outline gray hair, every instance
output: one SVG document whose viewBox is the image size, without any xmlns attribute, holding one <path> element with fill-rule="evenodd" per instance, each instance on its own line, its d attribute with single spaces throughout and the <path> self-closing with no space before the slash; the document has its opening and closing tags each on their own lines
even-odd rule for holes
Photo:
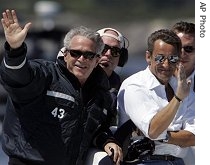
<svg viewBox="0 0 210 165">
<path fill-rule="evenodd" d="M 102 39 L 99 34 L 99 33 L 96 32 L 86 27 L 82 26 L 78 27 L 77 27 L 70 30 L 66 35 L 64 39 L 64 47 L 69 48 L 69 45 L 73 37 L 77 35 L 86 37 L 87 38 L 91 40 L 95 43 L 96 43 L 96 51 L 95 53 L 99 55 L 100 55 L 102 51 L 104 48 L 104 44 Z"/>
</svg>

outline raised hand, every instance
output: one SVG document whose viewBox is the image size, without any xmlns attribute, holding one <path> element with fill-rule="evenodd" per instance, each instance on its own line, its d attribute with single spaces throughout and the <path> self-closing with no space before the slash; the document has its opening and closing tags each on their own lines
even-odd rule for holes
<svg viewBox="0 0 210 165">
<path fill-rule="evenodd" d="M 184 66 L 180 63 L 179 62 L 177 73 L 178 86 L 177 88 L 176 95 L 182 100 L 186 97 L 187 97 L 190 91 L 191 80 L 187 80 L 186 75 L 184 68 Z"/>
<path fill-rule="evenodd" d="M 2 17 L 1 22 L 4 30 L 5 36 L 5 37 L 11 48 L 15 49 L 16 48 L 20 47 L 24 41 L 26 37 L 28 31 L 31 25 L 31 22 L 27 23 L 24 27 L 23 30 L 21 27 L 18 22 L 18 20 L 17 16 L 15 12 L 15 10 L 11 10 L 11 11 L 7 9 L 6 11 L 2 13 Z"/>
</svg>

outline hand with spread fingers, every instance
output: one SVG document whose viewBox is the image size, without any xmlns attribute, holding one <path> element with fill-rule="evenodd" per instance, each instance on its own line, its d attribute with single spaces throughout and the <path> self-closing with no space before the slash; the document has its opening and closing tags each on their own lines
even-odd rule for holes
<svg viewBox="0 0 210 165">
<path fill-rule="evenodd" d="M 5 37 L 10 46 L 10 47 L 14 49 L 20 47 L 25 39 L 28 31 L 31 25 L 31 22 L 27 23 L 24 27 L 25 28 L 21 28 L 21 26 L 19 24 L 17 16 L 15 10 L 8 10 L 8 9 L 2 13 L 2 18 L 1 20 L 5 35 Z"/>
<path fill-rule="evenodd" d="M 178 85 L 176 93 L 177 96 L 182 100 L 189 95 L 191 83 L 191 80 L 187 80 L 187 79 L 184 67 L 180 62 L 178 65 L 177 75 Z"/>
</svg>

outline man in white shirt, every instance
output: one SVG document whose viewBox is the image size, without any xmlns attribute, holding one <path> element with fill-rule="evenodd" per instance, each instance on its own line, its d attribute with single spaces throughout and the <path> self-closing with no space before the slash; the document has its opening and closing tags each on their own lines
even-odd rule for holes
<svg viewBox="0 0 210 165">
<path fill-rule="evenodd" d="M 189 95 L 191 81 L 186 79 L 185 71 L 183 65 L 179 61 L 182 46 L 179 38 L 173 31 L 166 29 L 161 29 L 151 34 L 148 39 L 148 48 L 146 52 L 146 60 L 149 66 L 144 70 L 138 72 L 124 80 L 119 91 L 117 101 L 117 105 L 119 116 L 119 121 L 118 125 L 119 127 L 127 121 L 131 119 L 138 129 L 142 132 L 145 137 L 154 140 L 155 144 L 155 149 L 152 155 L 147 155 L 139 160 L 139 163 L 144 164 L 166 165 L 173 164 L 184 165 L 184 162 L 182 158 L 185 154 L 190 146 L 194 146 L 195 141 L 194 130 L 194 111 L 190 109 L 193 108 L 192 104 L 193 100 L 188 98 L 192 98 L 194 97 Z M 173 75 L 177 67 L 178 69 L 177 80 L 173 80 Z M 178 81 L 178 85 L 174 85 L 173 81 Z"/>
</svg>

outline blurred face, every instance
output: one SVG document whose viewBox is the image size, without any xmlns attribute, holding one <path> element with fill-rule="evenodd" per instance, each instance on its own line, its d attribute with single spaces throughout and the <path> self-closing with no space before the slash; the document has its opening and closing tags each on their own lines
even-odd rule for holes
<svg viewBox="0 0 210 165">
<path fill-rule="evenodd" d="M 157 40 L 154 44 L 154 49 L 152 55 L 151 53 L 147 51 L 146 54 L 146 59 L 149 65 L 149 67 L 151 71 L 161 83 L 166 85 L 169 81 L 170 78 L 174 73 L 178 59 L 178 53 L 176 49 L 171 45 L 166 43 L 161 40 Z"/>
<path fill-rule="evenodd" d="M 120 50 L 120 45 L 119 41 L 114 38 L 107 36 L 103 36 L 102 39 L 105 45 L 106 50 L 102 52 L 102 55 L 100 60 L 99 61 L 100 65 L 104 70 L 109 77 L 111 75 L 113 71 L 116 67 L 118 65 L 120 53 L 116 53 Z M 114 31 L 109 30 L 105 32 L 108 33 L 118 36 Z M 114 54 L 119 54 L 117 55 L 112 55 Z M 110 48 L 111 46 L 113 48 Z M 108 46 L 106 46 L 107 44 Z M 110 47 L 108 47 L 109 45 Z M 111 50 L 112 49 L 114 50 Z"/>
<path fill-rule="evenodd" d="M 96 51 L 95 48 L 96 46 L 94 42 L 87 38 L 82 36 L 74 36 L 71 41 L 70 46 L 69 45 L 70 49 L 65 52 L 64 59 L 66 63 L 67 67 L 67 69 L 77 77 L 82 85 L 83 85 L 93 70 L 97 65 L 99 58 L 100 57 L 94 56 L 94 55 Z"/>
<path fill-rule="evenodd" d="M 183 65 L 185 69 L 187 77 L 191 75 L 191 74 L 194 70 L 195 66 L 195 38 L 194 36 L 182 33 L 179 33 L 177 34 L 181 40 L 182 44 L 182 49 L 180 61 Z"/>
</svg>

